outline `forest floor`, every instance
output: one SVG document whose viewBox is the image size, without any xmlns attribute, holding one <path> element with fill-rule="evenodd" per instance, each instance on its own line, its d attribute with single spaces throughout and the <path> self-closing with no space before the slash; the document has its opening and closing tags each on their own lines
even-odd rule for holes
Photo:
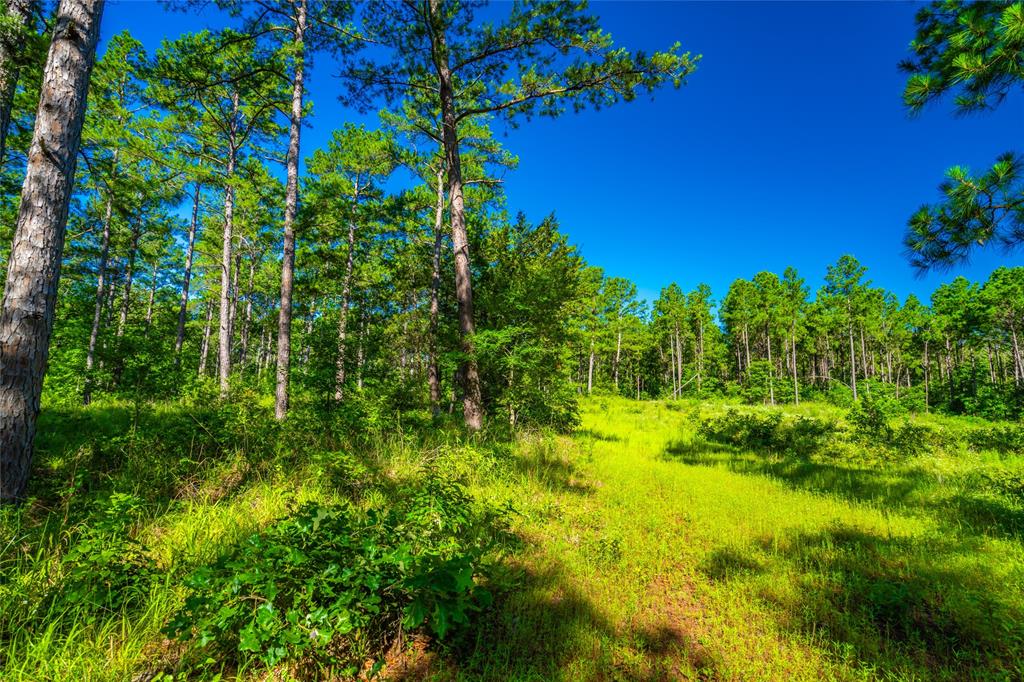
<svg viewBox="0 0 1024 682">
<path fill-rule="evenodd" d="M 399 437 L 347 469 L 343 486 L 319 464 L 291 468 L 279 461 L 259 468 L 241 456 L 181 463 L 171 472 L 154 463 L 160 448 L 132 441 L 134 429 L 157 428 L 164 440 L 203 421 L 155 409 L 144 419 L 123 405 L 44 413 L 38 497 L 20 510 L 2 510 L 1 527 L 9 541 L 0 562 L 0 678 L 14 680 L 170 680 L 185 646 L 166 639 L 161 629 L 183 600 L 182 577 L 303 503 L 352 496 L 369 469 L 381 480 L 414 482 L 425 461 L 440 462 L 482 503 L 511 510 L 509 528 L 517 540 L 502 551 L 496 601 L 459 634 L 442 643 L 418 633 L 395 642 L 380 675 L 387 679 L 545 680 L 1024 679 L 1024 508 L 1020 473 L 1024 454 L 970 449 L 957 437 L 981 421 L 925 416 L 916 419 L 939 445 L 893 459 L 855 457 L 851 446 L 807 456 L 715 444 L 697 433 L 702 421 L 728 413 L 724 402 L 642 402 L 600 396 L 583 402 L 581 428 L 572 435 L 521 434 L 505 448 L 435 440 L 430 447 Z M 76 496 L 103 497 L 141 479 L 131 488 L 144 510 L 128 531 L 158 575 L 129 610 L 55 610 L 52 589 L 74 571 L 75 543 L 88 543 L 87 520 L 76 511 Z M 844 420 L 844 412 L 831 406 L 810 404 L 784 408 L 788 419 Z M 99 476 L 86 467 L 108 448 L 125 459 Z M 287 679 L 290 667 L 266 672 L 254 666 L 239 673 L 243 679 Z M 360 494 L 366 505 L 383 504 L 368 482 Z M 105 580 L 103 560 L 89 568 Z M 240 670 L 220 667 L 226 679 Z"/>
</svg>

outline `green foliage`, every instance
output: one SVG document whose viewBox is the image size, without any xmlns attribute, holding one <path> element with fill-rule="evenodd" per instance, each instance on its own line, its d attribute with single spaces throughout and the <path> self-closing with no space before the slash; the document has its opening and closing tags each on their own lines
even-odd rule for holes
<svg viewBox="0 0 1024 682">
<path fill-rule="evenodd" d="M 794 419 L 785 419 L 782 411 L 756 412 L 746 412 L 730 409 L 721 416 L 702 421 L 697 430 L 697 434 L 708 441 L 730 445 L 742 450 L 793 455 L 797 457 L 807 457 L 817 452 L 826 442 L 837 434 L 839 428 L 835 423 L 808 417 L 799 416 Z"/>
<path fill-rule="evenodd" d="M 1013 90 L 1020 92 L 1024 83 L 1019 54 L 1024 53 L 1024 2 L 936 0 L 917 11 L 917 33 L 910 46 L 914 56 L 900 64 L 909 75 L 904 92 L 904 104 L 916 114 L 927 104 L 953 92 L 955 109 L 964 114 L 997 108 Z M 999 157 L 989 171 L 976 176 L 962 166 L 951 167 L 939 189 L 944 198 L 938 205 L 922 206 L 910 219 L 905 241 L 912 265 L 923 271 L 933 267 L 947 268 L 966 260 L 973 249 L 995 244 L 1012 249 L 1024 242 L 1024 184 L 1021 155 L 1009 151 Z"/>
<path fill-rule="evenodd" d="M 84 523 L 84 529 L 61 559 L 63 580 L 55 587 L 47 601 L 48 614 L 76 611 L 81 613 L 85 622 L 92 622 L 106 613 L 115 613 L 124 609 L 139 606 L 147 596 L 156 571 L 142 544 L 131 535 L 132 526 L 138 519 L 142 502 L 137 496 L 115 492 L 99 509 L 95 519 Z"/>
<path fill-rule="evenodd" d="M 385 510 L 360 511 L 350 505 L 306 505 L 293 516 L 247 539 L 239 548 L 210 566 L 202 567 L 185 581 L 191 594 L 167 627 L 170 634 L 239 661 L 254 659 L 267 666 L 302 657 L 327 665 L 339 665 L 346 674 L 354 674 L 366 658 L 383 649 L 399 620 L 406 630 L 425 625 L 442 639 L 452 628 L 468 624 L 470 615 L 492 602 L 486 586 L 487 559 L 501 539 L 493 528 L 494 516 L 477 507 L 462 487 L 433 474 L 424 481 L 419 491 Z"/>
<path fill-rule="evenodd" d="M 1005 425 L 993 425 L 969 431 L 967 435 L 967 440 L 973 448 L 981 450 L 993 450 L 1005 455 L 1024 453 L 1024 426 L 1007 424 Z"/>
</svg>

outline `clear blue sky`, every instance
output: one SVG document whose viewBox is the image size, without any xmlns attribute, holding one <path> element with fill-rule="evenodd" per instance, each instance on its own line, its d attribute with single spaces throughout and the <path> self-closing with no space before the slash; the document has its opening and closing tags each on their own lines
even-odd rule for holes
<svg viewBox="0 0 1024 682">
<path fill-rule="evenodd" d="M 967 266 L 917 279 L 903 256 L 901 240 L 906 219 L 921 203 L 934 201 L 943 170 L 956 163 L 982 169 L 1001 151 L 1024 150 L 1024 96 L 1018 91 L 994 114 L 957 119 L 947 102 L 911 119 L 899 100 L 904 77 L 896 68 L 913 34 L 916 3 L 597 2 L 591 6 L 619 45 L 651 52 L 677 41 L 704 59 L 686 87 L 604 110 L 535 121 L 506 132 L 505 145 L 520 157 L 520 168 L 505 178 L 510 207 L 538 220 L 552 210 L 590 263 L 634 281 L 649 300 L 673 280 L 687 290 L 705 281 L 720 300 L 732 279 L 795 265 L 814 290 L 821 284 L 826 265 L 851 252 L 865 264 L 874 283 L 903 296 L 912 292 L 925 299 L 938 284 L 961 274 L 980 281 L 1001 264 L 1024 265 L 1024 253 L 981 252 Z M 109 2 L 102 31 L 105 38 L 127 28 L 152 51 L 163 38 L 223 23 L 214 15 L 169 14 L 154 2 Z M 304 157 L 326 142 L 332 130 L 348 120 L 367 121 L 337 104 L 331 63 L 321 58 L 309 83 L 315 111 L 303 138 Z"/>
</svg>

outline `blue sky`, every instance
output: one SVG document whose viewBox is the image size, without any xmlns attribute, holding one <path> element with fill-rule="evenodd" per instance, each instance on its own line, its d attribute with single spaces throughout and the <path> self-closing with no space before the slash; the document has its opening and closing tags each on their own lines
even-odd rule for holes
<svg viewBox="0 0 1024 682">
<path fill-rule="evenodd" d="M 1024 265 L 1024 253 L 979 252 L 967 266 L 917 279 L 903 255 L 901 240 L 906 219 L 921 203 L 933 201 L 944 170 L 955 163 L 982 169 L 1004 150 L 1024 150 L 1024 95 L 1018 90 L 995 114 L 956 118 L 946 102 L 910 118 L 899 99 L 905 77 L 896 69 L 913 34 L 916 3 L 595 2 L 591 7 L 620 46 L 652 52 L 678 41 L 704 59 L 685 87 L 599 111 L 536 120 L 504 133 L 503 143 L 521 159 L 519 168 L 504 178 L 510 207 L 538 220 L 551 211 L 591 264 L 636 282 L 642 295 L 650 299 L 673 280 L 688 290 L 705 281 L 720 299 L 733 279 L 794 265 L 814 290 L 821 284 L 826 265 L 849 252 L 866 264 L 873 282 L 902 296 L 912 292 L 925 299 L 937 285 L 960 274 L 981 281 L 998 265 Z M 222 23 L 215 15 L 168 14 L 156 2 L 109 2 L 102 37 L 128 29 L 152 51 L 164 38 Z M 304 157 L 326 142 L 332 130 L 349 121 L 368 121 L 338 105 L 332 65 L 323 58 L 315 66 L 309 87 L 315 111 L 302 138 Z"/>
</svg>

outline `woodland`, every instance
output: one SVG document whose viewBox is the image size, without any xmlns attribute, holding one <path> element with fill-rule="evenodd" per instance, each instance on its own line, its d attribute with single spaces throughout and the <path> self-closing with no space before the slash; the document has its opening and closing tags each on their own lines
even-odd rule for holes
<svg viewBox="0 0 1024 682">
<path fill-rule="evenodd" d="M 99 42 L 104 0 L 3 0 L 0 10 L 0 261 L 5 262 L 0 349 L 0 680 L 330 680 L 1021 679 L 1024 664 L 1024 267 L 1001 266 L 974 282 L 955 271 L 980 249 L 1010 253 L 1024 244 L 1024 150 L 1006 152 L 980 173 L 953 166 L 932 197 L 909 197 L 903 238 L 909 268 L 950 273 L 926 300 L 889 292 L 853 254 L 822 265 L 818 273 L 750 271 L 719 292 L 702 283 L 668 284 L 649 302 L 633 283 L 586 261 L 554 214 L 532 218 L 518 210 L 501 179 L 516 170 L 515 128 L 578 111 L 622 107 L 699 79 L 702 58 L 678 43 L 648 54 L 617 45 L 587 3 L 540 0 L 491 4 L 450 0 L 168 0 L 167 13 L 219 12 L 225 27 L 169 37 L 153 51 L 126 31 Z M 904 105 L 982 114 L 1024 94 L 1024 3 L 935 1 L 907 27 Z M 336 96 L 352 112 L 375 114 L 377 126 L 341 121 L 322 148 L 305 146 L 309 73 L 331 60 Z"/>
</svg>

